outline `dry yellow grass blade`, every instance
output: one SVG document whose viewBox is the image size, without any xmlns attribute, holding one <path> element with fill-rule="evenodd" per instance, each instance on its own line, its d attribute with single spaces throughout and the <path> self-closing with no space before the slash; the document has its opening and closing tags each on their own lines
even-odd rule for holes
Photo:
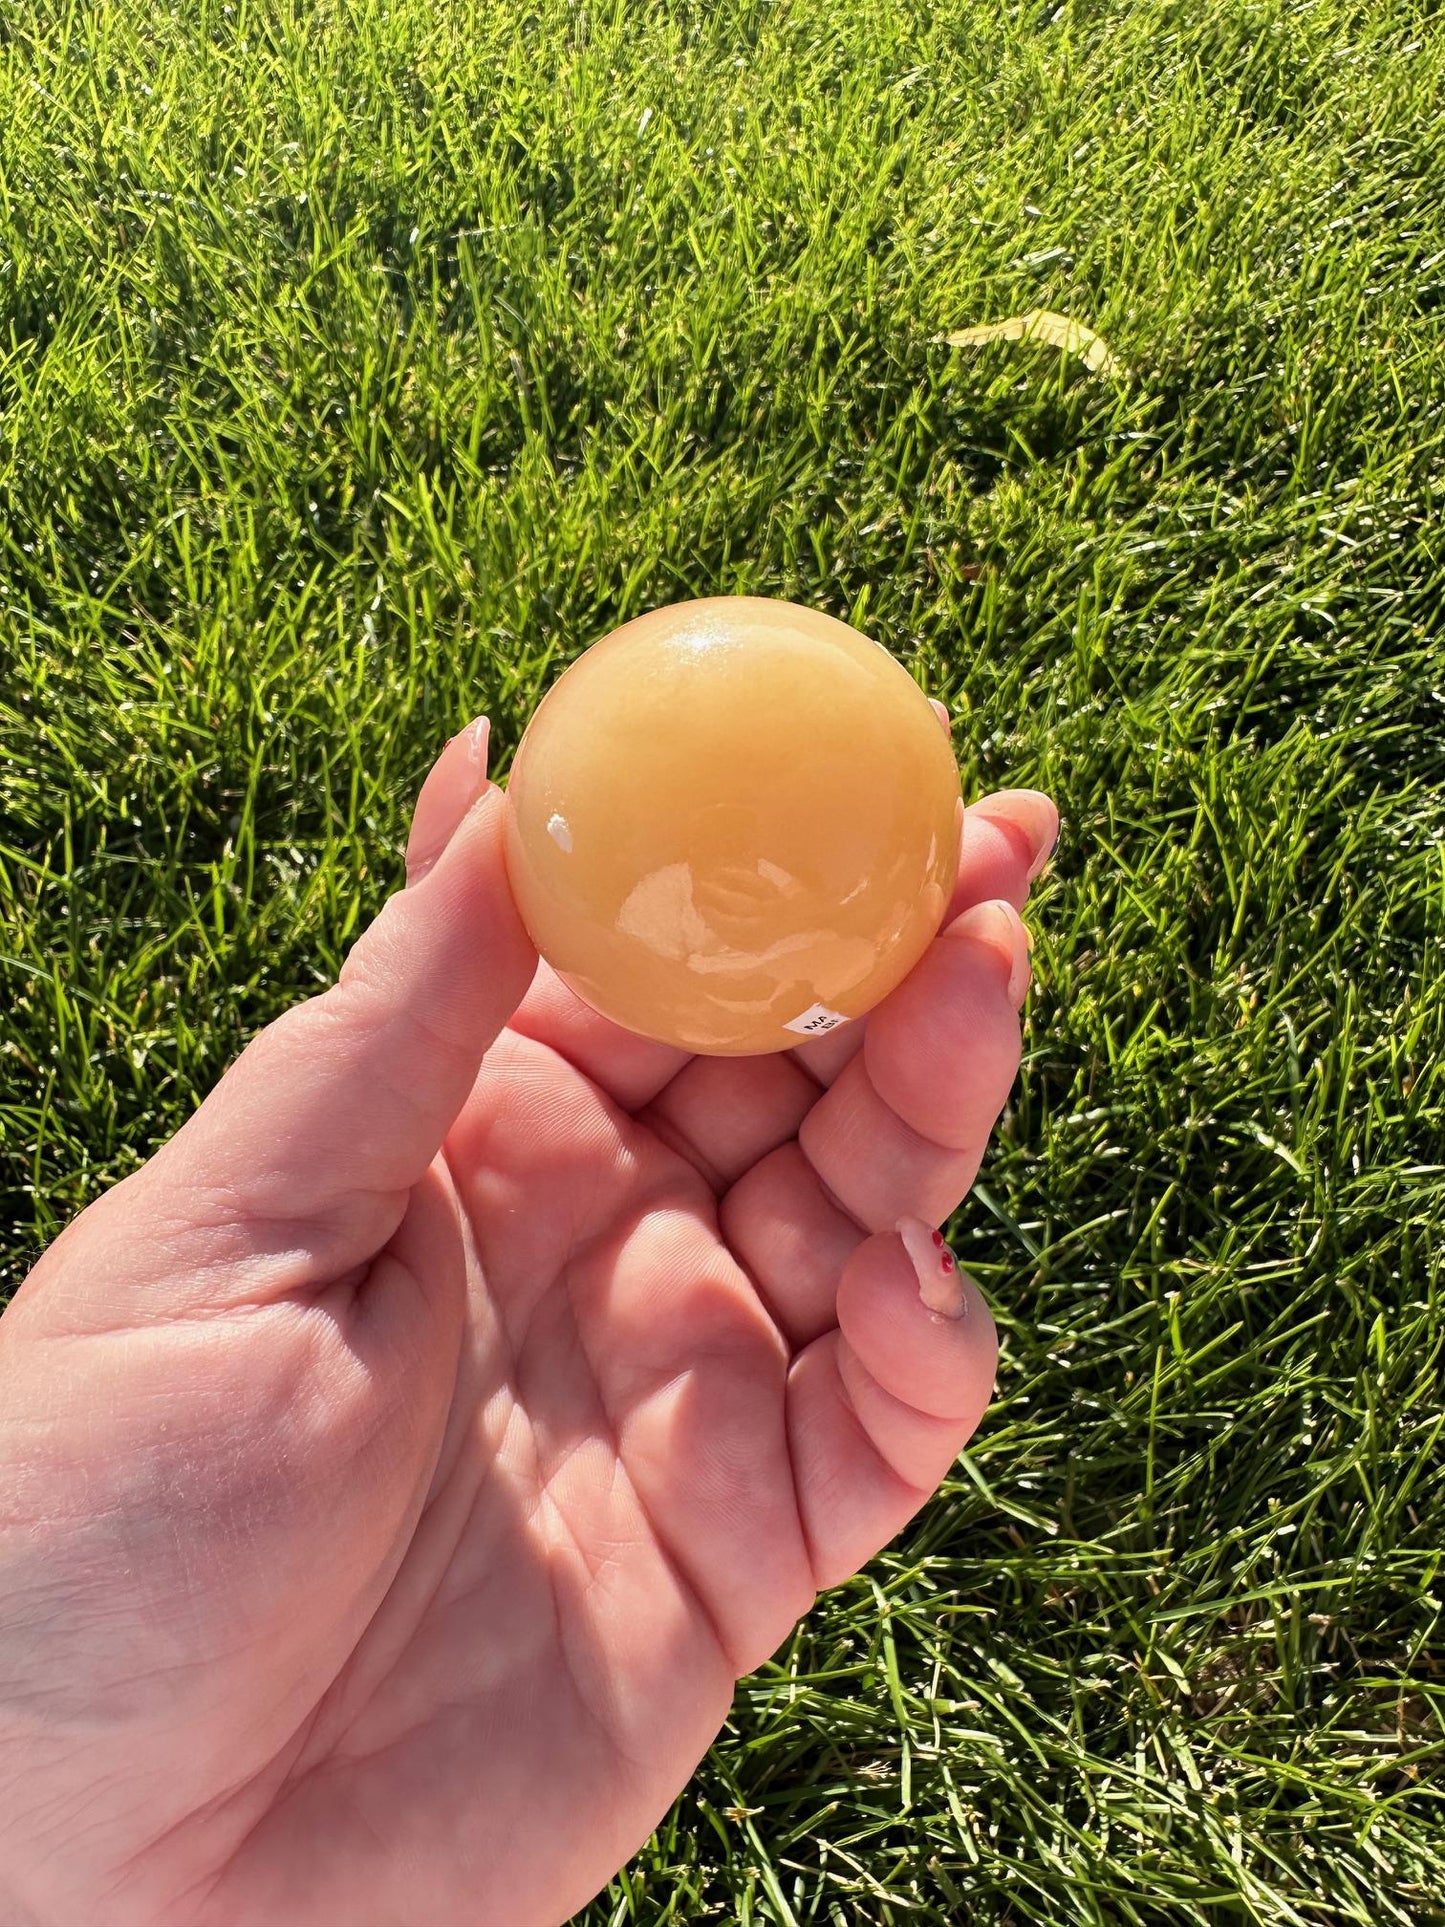
<svg viewBox="0 0 1445 1927">
<path fill-rule="evenodd" d="M 1099 334 L 1081 321 L 1054 311 L 1035 309 L 1019 315 L 943 335 L 938 339 L 953 347 L 975 346 L 998 340 L 1041 340 L 1081 359 L 1093 375 L 1126 377 L 1129 371 Z"/>
</svg>

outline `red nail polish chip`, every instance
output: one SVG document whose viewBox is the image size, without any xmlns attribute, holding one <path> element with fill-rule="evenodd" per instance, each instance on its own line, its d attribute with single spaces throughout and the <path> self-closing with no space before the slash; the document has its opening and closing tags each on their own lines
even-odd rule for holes
<svg viewBox="0 0 1445 1927">
<path fill-rule="evenodd" d="M 954 1268 L 955 1262 L 951 1253 L 945 1250 L 942 1255 L 942 1267 L 945 1272 L 951 1272 Z"/>
<path fill-rule="evenodd" d="M 932 1240 L 935 1246 L 941 1249 L 944 1244 L 944 1240 L 940 1231 L 936 1229 L 931 1232 Z"/>
</svg>

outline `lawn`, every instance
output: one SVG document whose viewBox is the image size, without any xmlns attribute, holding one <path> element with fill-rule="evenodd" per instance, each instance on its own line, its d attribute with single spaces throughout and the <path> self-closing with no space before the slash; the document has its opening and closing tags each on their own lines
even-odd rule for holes
<svg viewBox="0 0 1445 1927">
<path fill-rule="evenodd" d="M 1038 976 L 1015 1099 L 954 1238 L 997 1308 L 1004 1342 L 997 1405 L 936 1503 L 739 1691 L 731 1725 L 662 1830 L 582 1921 L 868 1926 L 1445 1921 L 1445 615 L 1445 17 L 1427 0 L 848 0 L 173 0 L 5 0 L 0 53 L 0 1292 L 74 1213 L 170 1134 L 259 1024 L 327 980 L 398 877 L 409 800 L 444 735 L 487 708 L 504 758 L 558 666 L 621 618 L 687 594 L 787 594 L 867 626 L 953 707 L 966 794 L 1026 782 L 1059 798 L 1065 837 L 1033 912 Z M 941 334 L 1042 306 L 1087 321 L 1120 359 L 1112 374 L 1039 340 L 950 349 Z"/>
</svg>

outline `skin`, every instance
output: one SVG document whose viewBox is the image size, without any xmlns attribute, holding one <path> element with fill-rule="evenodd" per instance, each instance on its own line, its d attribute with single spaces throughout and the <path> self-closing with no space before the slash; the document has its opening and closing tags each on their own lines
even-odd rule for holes
<svg viewBox="0 0 1445 1927">
<path fill-rule="evenodd" d="M 965 813 L 959 888 L 939 936 L 910 978 L 864 1022 L 779 1057 L 693 1060 L 595 1018 L 537 961 L 511 903 L 502 860 L 505 795 L 486 784 L 483 724 L 450 742 L 417 801 L 404 888 L 353 949 L 338 984 L 261 1032 L 175 1138 L 66 1228 L 0 1319 L 0 1912 L 8 1927 L 479 1927 L 550 1927 L 581 1907 L 658 1823 L 724 1721 L 735 1680 L 777 1648 L 820 1590 L 853 1573 L 924 1503 L 982 1416 L 994 1382 L 995 1331 L 971 1280 L 921 1280 L 895 1227 L 903 1214 L 939 1223 L 965 1194 L 1016 1072 L 1028 946 L 1018 912 L 1057 832 L 1053 804 L 1033 791 L 995 794 Z"/>
</svg>

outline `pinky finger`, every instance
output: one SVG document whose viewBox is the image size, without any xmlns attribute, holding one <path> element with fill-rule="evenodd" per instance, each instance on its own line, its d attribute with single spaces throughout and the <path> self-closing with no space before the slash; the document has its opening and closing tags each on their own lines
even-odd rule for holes
<svg viewBox="0 0 1445 1927">
<path fill-rule="evenodd" d="M 799 1503 L 817 1588 L 836 1585 L 856 1571 L 894 1536 L 927 1500 L 979 1423 L 993 1391 L 998 1346 L 992 1319 L 977 1285 L 958 1272 L 926 1226 L 908 1222 L 900 1235 L 875 1236 L 859 1246 L 844 1268 L 838 1291 L 838 1325 L 799 1354 L 789 1379 L 789 1438 Z"/>
</svg>

